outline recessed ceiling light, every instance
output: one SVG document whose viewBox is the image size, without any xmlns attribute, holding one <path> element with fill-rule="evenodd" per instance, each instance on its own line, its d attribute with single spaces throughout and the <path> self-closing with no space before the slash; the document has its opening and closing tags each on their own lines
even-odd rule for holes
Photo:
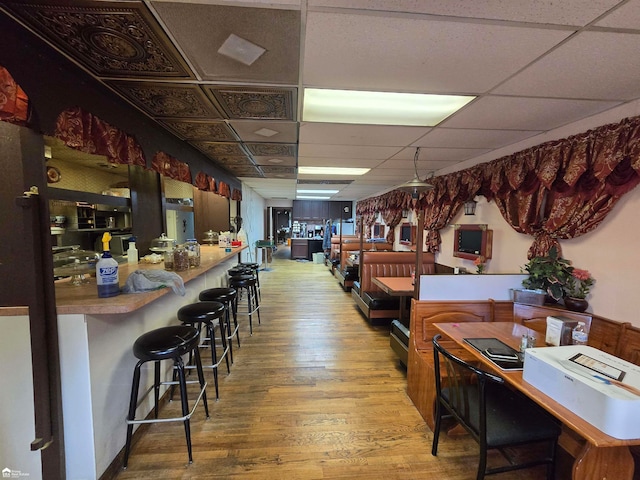
<svg viewBox="0 0 640 480">
<path fill-rule="evenodd" d="M 303 121 L 359 124 L 417 126 L 435 126 L 475 98 L 474 96 L 443 95 L 343 90 L 305 88 L 304 95 Z"/>
<path fill-rule="evenodd" d="M 264 137 L 271 137 L 279 133 L 278 131 L 272 130 L 268 128 L 262 128 L 258 130 L 253 133 Z"/>
<path fill-rule="evenodd" d="M 320 196 L 296 195 L 296 198 L 299 199 L 329 199 L 332 197 L 328 196 Z"/>
<path fill-rule="evenodd" d="M 346 175 L 350 176 L 363 175 L 371 170 L 368 168 L 358 168 L 336 167 L 319 167 L 302 166 L 298 167 L 298 174 L 306 174 L 329 175 Z"/>
<path fill-rule="evenodd" d="M 251 66 L 259 57 L 263 55 L 266 50 L 265 49 L 246 40 L 234 34 L 230 34 L 229 36 L 218 50 L 219 53 L 235 60 L 248 66 Z"/>
<path fill-rule="evenodd" d="M 339 192 L 339 190 L 334 190 L 314 189 L 298 189 L 297 192 L 299 194 L 334 194 Z"/>
<path fill-rule="evenodd" d="M 278 158 L 272 158 L 267 160 L 271 163 L 283 163 L 283 160 Z"/>
</svg>

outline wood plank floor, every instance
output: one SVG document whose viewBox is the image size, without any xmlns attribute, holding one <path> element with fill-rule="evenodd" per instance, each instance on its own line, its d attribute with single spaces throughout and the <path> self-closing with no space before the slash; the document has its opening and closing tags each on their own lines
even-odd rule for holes
<svg viewBox="0 0 640 480">
<path fill-rule="evenodd" d="M 289 260 L 287 247 L 279 247 L 270 270 L 259 273 L 262 286 L 261 325 L 254 321 L 254 334 L 250 338 L 246 320 L 241 329 L 242 348 L 234 350 L 234 363 L 228 376 L 223 368 L 220 378 L 220 401 L 209 401 L 211 419 L 206 419 L 201 405 L 191 421 L 194 463 L 188 465 L 184 431 L 181 423 L 152 424 L 133 447 L 128 469 L 119 473 L 116 479 L 255 479 L 266 480 L 365 479 L 369 480 L 422 479 L 466 480 L 475 478 L 479 446 L 469 438 L 442 435 L 438 458 L 430 454 L 432 434 L 406 394 L 406 374 L 389 345 L 388 327 L 371 327 L 358 312 L 349 293 L 344 292 L 324 265 Z M 545 478 L 542 468 L 494 476 L 498 480 L 535 480 Z M 178 401 L 166 405 L 164 415 L 180 408 Z M 215 397 L 212 375 L 208 373 L 210 399 Z"/>
</svg>

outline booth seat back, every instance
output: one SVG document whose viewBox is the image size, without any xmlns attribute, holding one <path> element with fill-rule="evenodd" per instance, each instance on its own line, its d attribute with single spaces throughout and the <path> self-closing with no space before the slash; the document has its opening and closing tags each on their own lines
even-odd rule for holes
<svg viewBox="0 0 640 480">
<path fill-rule="evenodd" d="M 416 252 L 394 252 L 366 251 L 361 253 L 360 260 L 361 265 L 360 276 L 360 292 L 377 292 L 381 291 L 371 280 L 372 277 L 389 277 L 393 276 L 404 277 L 409 277 L 411 273 L 411 268 L 415 267 L 416 256 Z M 422 268 L 419 275 L 436 274 L 435 259 L 435 254 L 425 252 L 423 256 Z"/>
<path fill-rule="evenodd" d="M 347 257 L 355 252 L 360 252 L 360 238 L 349 238 L 343 241 L 342 246 L 342 251 L 341 264 L 343 269 L 346 265 L 346 261 Z M 393 250 L 393 244 L 386 242 L 365 242 L 361 245 L 364 251 L 389 251 Z"/>
</svg>

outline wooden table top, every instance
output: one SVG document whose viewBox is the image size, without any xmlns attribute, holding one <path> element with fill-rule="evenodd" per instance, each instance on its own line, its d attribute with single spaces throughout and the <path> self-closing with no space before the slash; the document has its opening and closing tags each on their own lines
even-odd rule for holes
<svg viewBox="0 0 640 480">
<path fill-rule="evenodd" d="M 465 342 L 463 338 L 496 338 L 518 350 L 523 333 L 540 337 L 538 333 L 522 325 L 510 322 L 462 322 L 460 323 L 433 323 L 436 329 L 452 339 L 476 357 L 486 369 L 501 376 L 509 384 L 526 395 L 540 405 L 573 430 L 592 444 L 598 447 L 608 447 L 632 445 L 640 445 L 640 439 L 628 440 L 620 440 L 606 434 L 581 418 L 565 407 L 523 380 L 523 371 L 504 371 L 491 362 L 473 347 Z M 538 345 L 542 340 L 538 338 Z"/>
<path fill-rule="evenodd" d="M 386 293 L 392 296 L 409 296 L 414 294 L 414 286 L 411 277 L 372 277 L 372 282 L 379 287 Z"/>
</svg>

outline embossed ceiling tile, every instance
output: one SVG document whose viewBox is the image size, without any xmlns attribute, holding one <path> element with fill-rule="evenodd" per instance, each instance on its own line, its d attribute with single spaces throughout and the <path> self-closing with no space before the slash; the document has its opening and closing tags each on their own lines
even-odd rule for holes
<svg viewBox="0 0 640 480">
<path fill-rule="evenodd" d="M 221 142 L 238 141 L 233 132 L 224 121 L 188 121 L 181 119 L 165 119 L 158 121 L 162 124 L 173 131 L 179 136 L 184 139 L 205 140 L 215 142 Z"/>
<path fill-rule="evenodd" d="M 255 166 L 254 162 L 251 161 L 251 159 L 245 156 L 218 156 L 214 159 L 220 164 L 224 166 L 236 165 L 243 166 L 241 165 L 250 166 Z"/>
<path fill-rule="evenodd" d="M 290 166 L 297 167 L 297 159 L 294 157 L 267 156 L 253 156 L 253 159 L 256 164 L 262 166 Z"/>
<path fill-rule="evenodd" d="M 264 176 L 260 168 L 256 167 L 242 166 L 225 166 L 230 172 L 239 177 L 248 177 L 263 178 Z"/>
<path fill-rule="evenodd" d="M 213 158 L 217 159 L 223 157 L 242 157 L 249 158 L 239 143 L 223 143 L 203 142 L 191 142 L 194 146 Z"/>
<path fill-rule="evenodd" d="M 8 8 L 36 32 L 64 52 L 77 60 L 98 76 L 156 78 L 196 78 L 143 2 L 77 1 L 69 2 L 20 1 L 2 2 Z"/>
<path fill-rule="evenodd" d="M 246 146 L 253 155 L 258 156 L 268 156 L 291 157 L 295 157 L 296 153 L 296 146 L 292 145 L 269 143 L 247 143 Z"/>
<path fill-rule="evenodd" d="M 197 85 L 170 84 L 149 82 L 135 82 L 113 81 L 108 83 L 134 103 L 154 117 L 208 118 L 222 118 L 215 108 Z"/>
<path fill-rule="evenodd" d="M 296 89 L 292 88 L 288 89 L 233 87 L 204 86 L 205 91 L 215 99 L 230 119 L 266 119 L 295 121 Z"/>
</svg>

